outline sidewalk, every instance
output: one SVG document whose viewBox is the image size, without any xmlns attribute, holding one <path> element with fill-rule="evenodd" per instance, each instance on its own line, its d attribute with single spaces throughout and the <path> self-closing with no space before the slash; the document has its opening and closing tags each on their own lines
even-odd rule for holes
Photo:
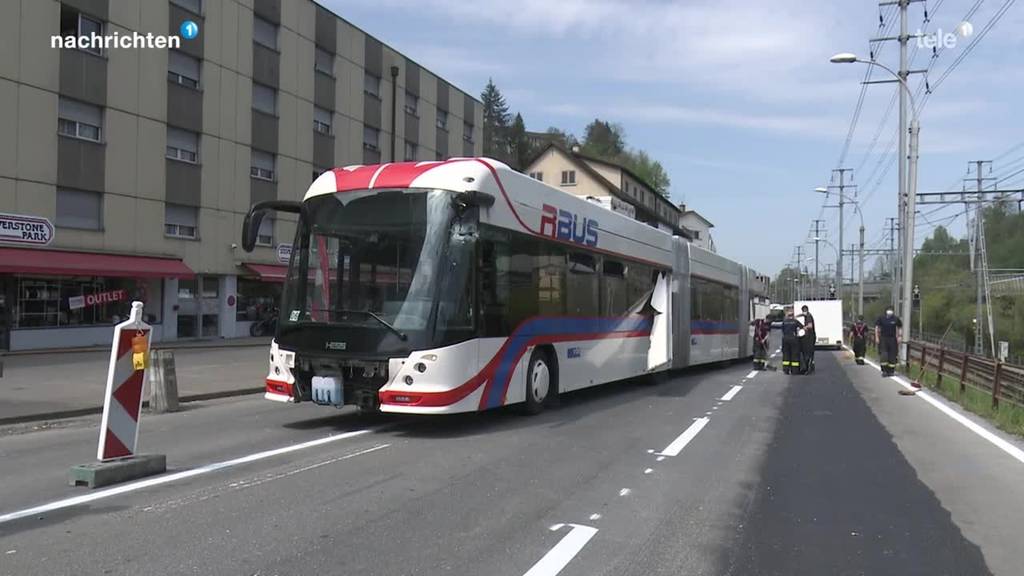
<svg viewBox="0 0 1024 576">
<path fill-rule="evenodd" d="M 65 350 L 7 355 L 0 358 L 4 365 L 3 375 L 0 379 L 0 424 L 66 417 L 102 411 L 110 348 L 69 351 Z M 268 363 L 269 338 L 248 339 L 162 344 L 156 348 L 174 349 L 179 396 L 183 401 L 244 393 L 253 393 L 263 390 Z M 149 392 L 146 388 L 143 398 L 148 399 Z"/>
</svg>

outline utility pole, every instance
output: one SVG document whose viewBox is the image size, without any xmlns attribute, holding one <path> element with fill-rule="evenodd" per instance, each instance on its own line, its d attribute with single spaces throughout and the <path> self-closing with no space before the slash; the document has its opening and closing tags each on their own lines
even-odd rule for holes
<svg viewBox="0 0 1024 576">
<path fill-rule="evenodd" d="M 984 355 L 984 329 L 983 316 L 985 273 L 982 254 L 984 243 L 984 231 L 982 198 L 985 181 L 993 179 L 983 177 L 984 164 L 988 164 L 991 170 L 991 161 L 973 161 L 975 176 L 976 189 L 978 193 L 978 202 L 975 209 L 974 252 L 973 261 L 976 273 L 976 320 L 974 325 L 975 347 L 975 354 Z M 970 164 L 967 172 L 970 173 Z"/>
<path fill-rule="evenodd" d="M 803 246 L 799 244 L 796 248 L 797 267 L 796 265 L 797 275 L 797 296 L 796 300 L 802 299 L 803 269 Z"/>
<path fill-rule="evenodd" d="M 854 188 L 856 193 L 856 186 L 851 184 L 846 184 L 846 174 L 852 172 L 852 169 L 846 168 L 833 169 L 833 175 L 832 180 L 835 181 L 835 175 L 838 174 L 838 185 L 828 187 L 838 189 L 838 202 L 837 207 L 839 211 L 839 236 L 838 240 L 839 252 L 836 267 L 836 274 L 838 295 L 840 300 L 842 300 L 842 286 L 844 270 L 842 254 L 842 248 L 844 240 L 844 207 L 847 202 L 846 188 Z M 855 207 L 859 210 L 859 206 L 855 203 Z M 852 173 L 849 180 L 852 181 Z"/>
<path fill-rule="evenodd" d="M 824 222 L 824 220 L 818 219 L 813 219 L 814 229 L 814 236 L 813 236 L 815 247 L 815 259 L 814 290 L 813 298 L 817 298 L 818 294 L 819 280 L 819 249 L 821 226 Z"/>
</svg>

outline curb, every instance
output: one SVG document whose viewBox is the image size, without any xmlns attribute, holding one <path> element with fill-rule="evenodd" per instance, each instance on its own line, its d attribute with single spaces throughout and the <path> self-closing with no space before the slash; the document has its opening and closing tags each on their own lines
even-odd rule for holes
<svg viewBox="0 0 1024 576">
<path fill-rule="evenodd" d="M 23 415 L 10 417 L 0 417 L 0 426 L 66 419 L 102 413 L 103 407 L 97 406 L 44 413 Z M 178 402 L 193 402 L 232 397 L 259 393 L 265 391 L 265 386 L 208 393 L 194 394 L 180 397 Z M 149 400 L 143 400 L 143 409 L 149 408 Z"/>
</svg>

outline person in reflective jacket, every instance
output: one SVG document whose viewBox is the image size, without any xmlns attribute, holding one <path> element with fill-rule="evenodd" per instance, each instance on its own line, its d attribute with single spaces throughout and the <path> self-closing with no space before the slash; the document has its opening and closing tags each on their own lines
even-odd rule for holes
<svg viewBox="0 0 1024 576">
<path fill-rule="evenodd" d="M 765 370 L 767 363 L 767 359 L 768 341 L 771 327 L 771 323 L 769 317 L 762 319 L 755 319 L 751 324 L 754 328 L 753 340 L 754 352 L 753 368 L 756 370 Z"/>
<path fill-rule="evenodd" d="M 859 365 L 863 365 L 866 348 L 866 343 L 868 327 L 864 320 L 861 314 L 851 328 L 851 337 L 853 349 L 855 357 L 855 362 Z"/>
<path fill-rule="evenodd" d="M 803 324 L 795 318 L 792 310 L 788 310 L 785 318 L 780 325 L 783 337 L 782 345 L 783 359 L 783 370 L 785 374 L 795 374 L 800 373 L 801 364 L 800 359 L 801 355 L 800 338 L 799 333 L 803 328 Z"/>
<path fill-rule="evenodd" d="M 897 359 L 899 342 L 902 337 L 902 320 L 895 315 L 893 307 L 888 306 L 884 315 L 877 319 L 875 325 L 875 337 L 878 347 L 883 377 L 893 376 L 897 366 Z"/>
</svg>

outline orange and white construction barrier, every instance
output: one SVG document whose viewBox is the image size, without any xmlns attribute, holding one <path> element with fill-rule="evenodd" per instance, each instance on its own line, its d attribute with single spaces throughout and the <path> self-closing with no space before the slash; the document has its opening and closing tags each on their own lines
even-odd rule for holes
<svg viewBox="0 0 1024 576">
<path fill-rule="evenodd" d="M 102 461 L 136 455 L 145 371 L 148 361 L 151 326 L 142 321 L 143 302 L 133 301 L 129 319 L 115 326 L 108 372 L 100 436 L 98 445 L 97 458 Z"/>
</svg>

